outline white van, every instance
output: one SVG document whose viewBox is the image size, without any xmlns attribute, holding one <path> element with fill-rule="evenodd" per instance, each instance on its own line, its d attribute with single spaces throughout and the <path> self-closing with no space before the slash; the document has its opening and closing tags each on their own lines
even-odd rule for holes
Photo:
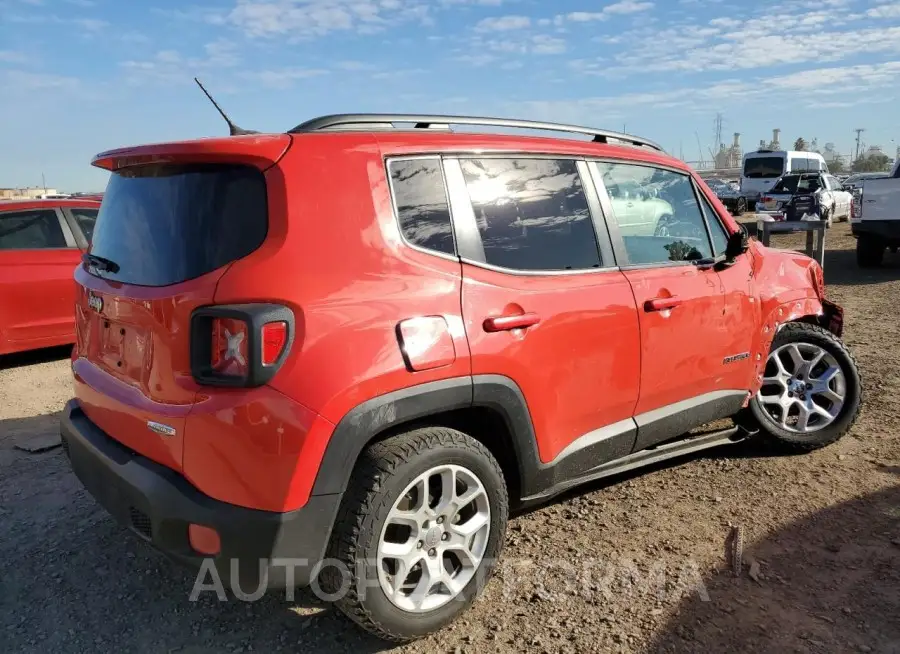
<svg viewBox="0 0 900 654">
<path fill-rule="evenodd" d="M 827 164 L 822 156 L 816 152 L 759 150 L 744 154 L 741 179 L 741 195 L 746 198 L 748 209 L 753 210 L 756 201 L 772 187 L 776 180 L 786 173 L 823 171 L 828 172 Z"/>
</svg>

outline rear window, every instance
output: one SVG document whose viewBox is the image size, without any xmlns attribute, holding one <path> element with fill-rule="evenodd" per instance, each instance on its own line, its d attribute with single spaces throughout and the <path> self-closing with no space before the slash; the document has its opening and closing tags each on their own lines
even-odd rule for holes
<svg viewBox="0 0 900 654">
<path fill-rule="evenodd" d="M 771 188 L 771 193 L 806 193 L 813 192 L 820 189 L 821 185 L 818 177 L 812 176 L 785 176 Z"/>
<path fill-rule="evenodd" d="M 34 210 L 18 212 L 0 213 L 0 250 L 12 250 L 51 249 L 66 248 L 67 246 L 57 214 L 53 209 L 48 210 Z"/>
<path fill-rule="evenodd" d="M 196 278 L 250 254 L 263 243 L 268 229 L 266 187 L 263 175 L 257 168 L 238 165 L 203 164 L 199 165 L 153 165 L 124 170 L 111 175 L 93 233 L 91 253 L 118 264 L 118 270 L 103 269 L 98 272 L 102 277 L 129 284 L 148 286 L 165 286 Z"/>
<path fill-rule="evenodd" d="M 784 172 L 784 159 L 781 157 L 774 156 L 772 157 L 755 157 L 746 159 L 744 166 L 744 176 L 748 178 L 776 178 L 781 176 Z"/>
</svg>

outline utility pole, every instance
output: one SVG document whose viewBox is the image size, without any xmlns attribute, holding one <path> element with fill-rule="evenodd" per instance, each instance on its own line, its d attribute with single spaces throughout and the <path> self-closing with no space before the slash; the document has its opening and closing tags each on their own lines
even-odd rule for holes
<svg viewBox="0 0 900 654">
<path fill-rule="evenodd" d="M 47 193 L 47 191 L 45 177 L 44 173 L 42 171 L 42 184 L 44 195 L 48 194 Z"/>
<path fill-rule="evenodd" d="M 856 148 L 855 153 L 854 162 L 859 159 L 861 138 L 861 134 L 865 131 L 865 128 L 857 128 L 853 131 L 856 133 Z"/>
<path fill-rule="evenodd" d="M 717 153 L 722 143 L 723 115 L 717 112 L 715 122 L 715 138 L 713 148 Z"/>
</svg>

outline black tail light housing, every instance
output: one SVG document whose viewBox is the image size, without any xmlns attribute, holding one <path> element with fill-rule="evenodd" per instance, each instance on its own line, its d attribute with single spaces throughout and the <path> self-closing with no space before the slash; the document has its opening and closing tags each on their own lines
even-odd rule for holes
<svg viewBox="0 0 900 654">
<path fill-rule="evenodd" d="M 269 382 L 287 358 L 295 337 L 295 316 L 289 308 L 276 304 L 253 303 L 249 304 L 209 306 L 196 309 L 191 316 L 190 362 L 193 377 L 198 383 L 213 386 L 246 388 L 260 386 Z"/>
</svg>

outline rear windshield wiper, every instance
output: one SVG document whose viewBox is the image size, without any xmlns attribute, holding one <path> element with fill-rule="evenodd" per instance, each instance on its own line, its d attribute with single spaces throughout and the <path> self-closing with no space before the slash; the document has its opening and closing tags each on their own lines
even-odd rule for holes
<svg viewBox="0 0 900 654">
<path fill-rule="evenodd" d="M 120 266 L 115 262 L 110 259 L 100 256 L 88 253 L 82 256 L 82 259 L 84 263 L 106 272 L 115 273 L 120 270 Z"/>
</svg>

